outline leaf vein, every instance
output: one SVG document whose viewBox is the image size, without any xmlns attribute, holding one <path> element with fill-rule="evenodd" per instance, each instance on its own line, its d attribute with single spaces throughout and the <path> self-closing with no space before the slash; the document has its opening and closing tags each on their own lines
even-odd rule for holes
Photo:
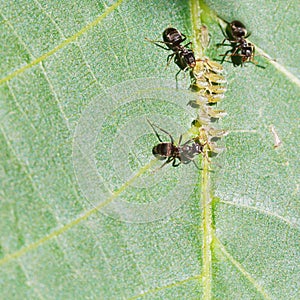
<svg viewBox="0 0 300 300">
<path fill-rule="evenodd" d="M 214 237 L 214 241 L 216 245 L 235 267 L 247 278 L 249 282 L 251 282 L 258 292 L 266 299 L 271 300 L 271 298 L 265 291 L 255 280 L 251 275 L 249 272 L 247 272 L 245 268 L 236 260 L 234 258 L 226 249 L 224 245 L 221 242 L 215 235 Z"/>
<path fill-rule="evenodd" d="M 138 295 L 129 298 L 126 300 L 133 300 L 150 295 L 163 290 L 179 286 L 187 282 L 189 282 L 195 280 L 199 280 L 201 279 L 201 275 L 194 275 L 183 280 L 168 284 L 168 285 L 163 286 L 151 289 L 147 291 L 143 292 L 142 292 Z"/>
<path fill-rule="evenodd" d="M 99 16 L 93 21 L 84 27 L 73 35 L 66 39 L 61 43 L 51 50 L 37 58 L 28 64 L 11 73 L 5 77 L 1 79 L 0 80 L 0 84 L 1 84 L 10 80 L 34 66 L 46 59 L 60 50 L 69 44 L 74 41 L 79 37 L 94 27 L 104 19 L 107 15 L 113 11 L 121 4 L 123 0 L 120 0 L 116 2 L 116 3 L 109 7 L 107 9 L 103 14 Z"/>
<path fill-rule="evenodd" d="M 286 223 L 292 227 L 295 228 L 299 227 L 299 224 L 295 223 L 294 223 L 286 218 L 279 215 L 273 212 L 268 211 L 263 209 L 247 205 L 238 203 L 236 203 L 229 201 L 220 200 L 219 202 L 222 203 L 233 206 L 245 208 L 251 210 L 257 211 L 263 214 L 271 216 L 280 220 Z"/>
<path fill-rule="evenodd" d="M 46 200 L 40 192 L 37 186 L 36 186 L 32 177 L 27 169 L 26 165 L 20 161 L 19 157 L 15 151 L 8 137 L 5 132 L 4 128 L 0 124 L 0 130 L 8 147 L 10 148 L 12 154 L 14 155 L 18 162 L 21 168 L 26 175 L 29 180 L 30 181 L 34 191 L 40 196 L 40 198 L 46 206 L 47 201 Z M 48 207 L 52 209 L 48 204 Z"/>
<path fill-rule="evenodd" d="M 107 199 L 91 209 L 87 211 L 83 214 L 77 218 L 66 224 L 65 225 L 40 239 L 24 247 L 19 250 L 9 254 L 5 255 L 0 261 L 0 266 L 13 260 L 18 258 L 35 249 L 42 245 L 48 241 L 61 235 L 78 224 L 87 219 L 92 215 L 98 212 L 102 208 L 109 204 L 115 199 L 129 186 L 138 178 L 156 163 L 157 159 L 153 159 L 147 164 L 138 171 L 132 178 L 127 181 L 118 189 L 113 192 L 111 196 L 107 198 Z M 1 125 L 0 130 L 2 130 Z"/>
</svg>

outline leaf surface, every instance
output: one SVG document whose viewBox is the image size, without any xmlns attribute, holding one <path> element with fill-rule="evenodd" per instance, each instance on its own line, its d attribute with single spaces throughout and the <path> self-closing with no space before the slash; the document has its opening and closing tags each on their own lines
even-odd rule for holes
<svg viewBox="0 0 300 300">
<path fill-rule="evenodd" d="M 192 8 L 197 2 L 171 1 L 101 1 L 28 1 L 1 4 L 0 113 L 0 181 L 0 253 L 1 275 L 0 288 L 3 299 L 207 299 L 299 299 L 299 185 L 299 55 L 298 2 L 253 3 L 238 1 L 207 1 L 207 6 L 201 2 L 201 19 L 195 21 Z M 251 32 L 250 41 L 277 61 L 273 62 L 257 55 L 258 66 L 249 63 L 243 68 L 235 67 L 229 62 L 224 63 L 228 87 L 225 98 L 218 106 L 229 114 L 215 126 L 231 132 L 221 143 L 226 144 L 226 151 L 212 160 L 208 193 L 211 199 L 212 224 L 208 235 L 202 228 L 204 190 L 202 173 L 192 164 L 172 168 L 170 164 L 157 171 L 162 162 L 153 160 L 151 149 L 158 141 L 146 119 L 170 132 L 175 139 L 188 130 L 197 112 L 185 104 L 195 96 L 187 91 L 188 78 L 179 73 L 180 89 L 176 90 L 175 75 L 178 70 L 173 62 L 165 69 L 168 52 L 146 41 L 145 37 L 160 41 L 162 31 L 169 26 L 176 27 L 198 46 L 193 35 L 195 28 L 202 22 L 208 26 L 211 36 L 210 47 L 205 54 L 214 60 L 229 48 L 215 48 L 224 39 L 214 12 L 227 21 L 240 19 Z M 205 238 L 211 243 L 210 252 L 212 262 L 206 262 L 202 249 Z M 283 144 L 275 149 L 271 128 L 275 130 Z"/>
</svg>

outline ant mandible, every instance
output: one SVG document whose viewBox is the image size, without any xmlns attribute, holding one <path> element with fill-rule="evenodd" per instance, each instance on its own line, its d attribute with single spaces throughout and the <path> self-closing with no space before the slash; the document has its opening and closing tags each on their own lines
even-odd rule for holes
<svg viewBox="0 0 300 300">
<path fill-rule="evenodd" d="M 173 58 L 174 56 L 174 61 L 176 65 L 180 68 L 179 72 L 175 75 L 177 76 L 181 70 L 185 71 L 189 69 L 193 69 L 196 65 L 196 61 L 193 50 L 185 48 L 192 43 L 190 42 L 184 45 L 180 45 L 187 39 L 185 35 L 175 28 L 169 28 L 165 29 L 163 33 L 163 41 L 156 41 L 150 40 L 146 38 L 146 40 L 153 43 L 159 47 L 168 51 L 172 50 L 173 52 L 172 54 L 168 55 L 167 60 L 167 67 Z M 162 46 L 158 43 L 166 44 L 167 48 Z"/>
<path fill-rule="evenodd" d="M 173 137 L 166 131 L 158 126 L 153 124 L 147 119 L 148 122 L 152 128 L 156 135 L 160 143 L 153 147 L 152 152 L 154 156 L 160 160 L 164 160 L 167 159 L 161 166 L 160 168 L 164 167 L 167 164 L 172 162 L 172 166 L 175 167 L 179 166 L 181 163 L 186 164 L 190 163 L 192 161 L 199 170 L 199 168 L 194 161 L 195 156 L 203 152 L 204 145 L 200 145 L 200 144 L 193 141 L 194 140 L 189 140 L 182 145 L 181 144 L 182 139 L 182 135 L 180 135 L 178 146 L 175 145 Z M 171 142 L 163 142 L 155 128 L 156 127 L 163 132 L 169 136 Z M 180 162 L 175 162 L 177 158 Z"/>
<path fill-rule="evenodd" d="M 255 48 L 253 44 L 247 41 L 246 38 L 250 36 L 250 33 L 247 34 L 246 26 L 241 22 L 236 19 L 227 25 L 226 30 L 226 35 L 222 29 L 223 33 L 226 37 L 223 41 L 219 46 L 224 45 L 224 43 L 227 39 L 230 43 L 233 49 L 228 50 L 225 54 L 220 55 L 223 56 L 222 63 L 224 62 L 226 56 L 237 56 L 241 57 L 241 65 L 243 66 L 244 62 L 250 61 L 256 64 L 258 63 L 254 59 L 255 52 Z M 232 52 L 231 55 L 227 53 Z"/>
</svg>

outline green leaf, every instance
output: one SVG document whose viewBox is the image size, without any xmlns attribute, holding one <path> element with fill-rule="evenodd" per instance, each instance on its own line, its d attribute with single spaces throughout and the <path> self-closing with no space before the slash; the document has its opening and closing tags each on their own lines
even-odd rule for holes
<svg viewBox="0 0 300 300">
<path fill-rule="evenodd" d="M 299 240 L 299 110 L 299 34 L 297 2 L 257 3 L 246 1 L 207 1 L 206 5 L 195 1 L 120 1 L 75 1 L 40 1 L 6 2 L 1 4 L 0 122 L 0 233 L 0 290 L 3 299 L 300 299 Z M 216 61 L 229 47 L 215 48 L 224 39 L 216 14 L 228 22 L 237 19 L 243 22 L 251 33 L 249 40 L 263 53 L 277 60 L 271 61 L 257 55 L 258 66 L 247 62 L 246 67 L 233 67 L 230 61 L 223 64 L 228 82 L 226 97 L 217 107 L 227 111 L 228 116 L 212 126 L 229 131 L 229 135 L 218 143 L 227 149 L 200 172 L 193 164 L 157 169 L 163 162 L 154 160 L 150 149 L 158 142 L 146 118 L 171 133 L 175 139 L 188 130 L 197 112 L 186 104 L 198 95 L 188 92 L 189 77 L 179 73 L 180 89 L 176 90 L 175 75 L 179 68 L 172 62 L 166 70 L 167 53 L 144 39 L 161 40 L 161 32 L 169 25 L 188 35 L 198 56 L 201 46 L 195 36 L 201 23 L 207 24 L 211 37 L 210 45 L 205 54 Z M 274 129 L 283 144 L 274 149 Z"/>
</svg>

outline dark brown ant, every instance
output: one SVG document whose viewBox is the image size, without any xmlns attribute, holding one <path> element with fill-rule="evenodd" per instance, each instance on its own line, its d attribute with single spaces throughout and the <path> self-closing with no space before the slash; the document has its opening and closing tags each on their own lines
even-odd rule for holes
<svg viewBox="0 0 300 300">
<path fill-rule="evenodd" d="M 253 44 L 247 41 L 246 38 L 250 36 L 250 32 L 248 34 L 244 24 L 239 21 L 235 20 L 228 24 L 226 28 L 226 34 L 223 32 L 226 37 L 221 44 L 217 46 L 223 46 L 225 41 L 228 40 L 233 49 L 228 50 L 225 54 L 220 55 L 223 56 L 222 63 L 224 62 L 226 56 L 230 56 L 232 57 L 237 56 L 241 57 L 241 62 L 237 62 L 236 65 L 241 64 L 242 66 L 245 62 L 250 61 L 256 64 L 258 63 L 254 59 L 255 52 L 255 48 Z M 227 54 L 230 53 L 232 54 Z"/>
<path fill-rule="evenodd" d="M 184 45 L 180 45 L 187 39 L 185 35 L 175 28 L 166 28 L 163 33 L 163 41 L 153 41 L 146 38 L 146 40 L 153 43 L 159 47 L 168 51 L 172 50 L 173 52 L 172 54 L 168 55 L 167 60 L 167 67 L 175 55 L 174 61 L 180 69 L 176 75 L 176 79 L 181 70 L 185 71 L 189 69 L 193 69 L 196 65 L 196 61 L 193 50 L 185 48 L 192 43 L 190 42 Z M 158 43 L 164 44 L 168 47 L 164 47 Z"/>
<path fill-rule="evenodd" d="M 182 135 L 180 135 L 178 146 L 175 145 L 173 137 L 166 131 L 158 126 L 153 124 L 148 120 L 147 120 L 150 125 L 155 133 L 160 143 L 153 147 L 152 152 L 154 156 L 160 160 L 164 160 L 167 159 L 161 166 L 160 168 L 164 167 L 167 164 L 172 162 L 172 166 L 175 167 L 179 166 L 181 163 L 186 164 L 190 163 L 192 161 L 199 170 L 199 168 L 194 161 L 195 156 L 203 152 L 204 145 L 200 145 L 199 143 L 194 142 L 194 140 L 189 140 L 181 145 Z M 155 128 L 156 127 L 163 132 L 169 136 L 171 142 L 163 142 Z M 179 162 L 176 161 L 177 158 Z"/>
</svg>

